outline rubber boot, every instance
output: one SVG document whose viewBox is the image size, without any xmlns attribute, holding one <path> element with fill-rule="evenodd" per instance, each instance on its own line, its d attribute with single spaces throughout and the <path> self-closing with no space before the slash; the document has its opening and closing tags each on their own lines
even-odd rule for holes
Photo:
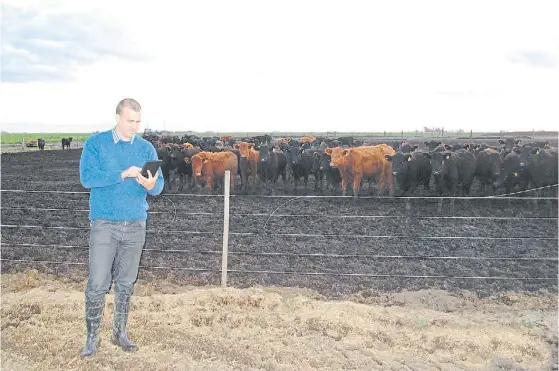
<svg viewBox="0 0 559 371">
<path fill-rule="evenodd" d="M 138 346 L 129 339 L 126 330 L 126 326 L 128 318 L 130 298 L 130 295 L 119 294 L 115 294 L 115 310 L 113 320 L 112 343 L 120 347 L 125 351 L 132 352 L 138 350 Z"/>
<path fill-rule="evenodd" d="M 96 301 L 86 301 L 85 313 L 86 321 L 86 328 L 87 332 L 86 339 L 86 343 L 80 354 L 83 357 L 90 357 L 96 354 L 99 344 L 99 335 L 103 314 L 105 301 L 103 296 L 103 299 Z"/>
</svg>

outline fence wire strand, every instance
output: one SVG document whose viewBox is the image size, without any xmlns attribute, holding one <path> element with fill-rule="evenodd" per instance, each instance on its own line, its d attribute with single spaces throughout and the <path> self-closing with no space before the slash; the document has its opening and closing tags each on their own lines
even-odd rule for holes
<svg viewBox="0 0 559 371">
<path fill-rule="evenodd" d="M 399 239 L 403 238 L 424 239 L 461 239 L 484 240 L 530 240 L 534 239 L 541 240 L 556 240 L 558 237 L 528 236 L 519 236 L 515 237 L 511 236 L 503 237 L 481 236 L 426 236 L 404 235 L 366 235 L 344 234 L 315 234 L 293 233 L 269 233 L 247 232 L 229 232 L 228 235 L 241 236 L 262 236 L 299 237 L 333 238 L 337 237 L 346 238 L 366 238 Z M 224 232 L 214 231 L 179 231 L 173 230 L 169 231 L 151 230 L 145 231 L 150 234 L 176 234 L 199 235 L 204 235 L 221 236 Z M 18 225 L 7 225 L 0 225 L 2 228 L 24 228 L 78 230 L 89 230 L 89 227 L 76 227 L 54 226 Z"/>
<path fill-rule="evenodd" d="M 387 255 L 365 254 L 343 254 L 321 253 L 271 252 L 233 251 L 228 251 L 228 254 L 233 255 L 294 257 L 355 258 L 388 259 L 411 259 L 434 260 L 507 260 L 530 261 L 559 261 L 559 257 L 544 257 L 528 256 L 508 257 L 490 256 L 486 257 L 482 256 L 443 256 L 421 255 Z M 222 254 L 221 250 L 198 250 L 176 249 L 156 249 L 144 248 L 143 251 L 163 253 L 207 254 Z M 3 243 L 4 246 L 23 247 L 58 248 L 81 249 L 85 250 L 90 248 L 88 246 L 72 245 L 40 244 L 29 244 Z"/>
<path fill-rule="evenodd" d="M 388 274 L 360 273 L 326 272 L 308 272 L 286 271 L 260 270 L 248 270 L 228 269 L 227 273 L 252 274 L 299 275 L 312 276 L 340 276 L 359 277 L 382 278 L 424 279 L 458 279 L 512 280 L 520 281 L 543 280 L 557 280 L 557 277 L 519 277 L 497 276 L 459 276 L 437 275 L 410 275 Z M 76 265 L 87 265 L 87 263 L 79 262 L 66 262 L 43 260 L 6 259 L 5 259 L 3 257 L 0 261 L 28 263 L 61 264 Z M 198 271 L 208 271 L 217 273 L 222 271 L 213 269 L 189 267 L 151 266 L 146 266 L 140 265 L 140 268 L 155 269 L 177 270 Z"/>
<path fill-rule="evenodd" d="M 306 217 L 326 219 L 358 219 L 362 218 L 367 219 L 423 219 L 427 220 L 434 219 L 446 219 L 467 220 L 471 219 L 490 220 L 553 220 L 557 220 L 559 217 L 514 217 L 478 216 L 424 216 L 402 215 L 339 215 L 309 214 L 273 214 L 274 217 Z M 89 209 L 52 208 L 11 207 L 0 207 L 0 210 L 14 210 L 37 211 L 55 211 L 78 212 L 89 212 Z M 148 214 L 175 214 L 193 216 L 216 216 L 223 218 L 223 213 L 199 212 L 181 212 L 177 210 L 171 211 L 148 211 Z M 257 217 L 270 216 L 270 213 L 230 213 L 230 217 Z"/>
<path fill-rule="evenodd" d="M 543 189 L 557 187 L 557 184 L 508 194 L 485 196 L 403 196 L 399 197 L 385 196 L 358 196 L 357 199 L 378 199 L 399 200 L 418 199 L 433 200 L 456 199 L 467 200 L 490 199 L 523 200 L 558 200 L 558 197 L 504 197 L 506 196 L 525 193 Z M 2 189 L 0 192 L 23 193 L 43 193 L 66 194 L 82 194 L 89 195 L 90 191 L 67 191 L 45 190 L 29 190 L 7 189 Z M 280 195 L 230 194 L 230 198 L 295 198 L 291 195 Z M 339 195 L 305 195 L 303 196 L 295 196 L 296 198 L 307 199 L 335 199 L 339 198 L 346 199 L 355 199 L 350 195 L 343 196 Z M 170 193 L 166 193 L 165 196 L 196 197 L 211 197 L 224 198 L 223 194 Z M 155 198 L 162 196 L 152 196 Z"/>
</svg>

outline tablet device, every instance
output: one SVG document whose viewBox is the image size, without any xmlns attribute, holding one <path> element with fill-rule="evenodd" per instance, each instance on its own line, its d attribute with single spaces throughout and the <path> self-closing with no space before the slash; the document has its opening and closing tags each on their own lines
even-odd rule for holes
<svg viewBox="0 0 559 371">
<path fill-rule="evenodd" d="M 145 178 L 149 177 L 148 173 L 146 172 L 149 170 L 154 178 L 156 176 L 155 175 L 159 168 L 162 162 L 162 160 L 149 160 L 144 164 L 141 172 L 142 176 L 147 177 Z"/>
</svg>

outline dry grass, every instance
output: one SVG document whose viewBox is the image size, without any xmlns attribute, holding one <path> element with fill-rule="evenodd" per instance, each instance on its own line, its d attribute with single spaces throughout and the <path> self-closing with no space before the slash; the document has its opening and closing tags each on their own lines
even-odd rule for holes
<svg viewBox="0 0 559 371">
<path fill-rule="evenodd" d="M 129 325 L 130 337 L 141 347 L 138 353 L 128 354 L 109 343 L 113 306 L 113 294 L 108 295 L 101 338 L 100 353 L 92 360 L 82 360 L 78 355 L 85 339 L 83 283 L 76 283 L 31 271 L 24 274 L 2 274 L 1 334 L 2 338 L 2 370 L 77 370 L 93 368 L 99 370 L 246 370 L 251 369 L 284 370 L 326 369 L 433 370 L 548 369 L 552 360 L 552 350 L 556 343 L 557 319 L 557 295 L 542 293 L 535 295 L 512 294 L 481 300 L 472 295 L 450 295 L 442 291 L 429 291 L 388 295 L 356 295 L 343 302 L 326 301 L 318 295 L 305 290 L 270 288 L 234 289 L 183 287 L 165 283 L 139 283 L 133 297 Z"/>
</svg>

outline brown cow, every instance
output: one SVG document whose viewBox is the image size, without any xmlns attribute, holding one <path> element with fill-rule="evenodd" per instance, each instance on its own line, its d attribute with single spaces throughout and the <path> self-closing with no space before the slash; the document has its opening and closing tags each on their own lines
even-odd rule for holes
<svg viewBox="0 0 559 371">
<path fill-rule="evenodd" d="M 241 179 L 243 190 L 245 190 L 249 183 L 249 178 L 251 174 L 253 178 L 253 185 L 255 185 L 257 180 L 257 169 L 259 158 L 259 152 L 254 149 L 254 144 L 252 143 L 243 142 L 234 145 L 234 148 L 239 149 L 240 153 Z"/>
<path fill-rule="evenodd" d="M 315 141 L 316 139 L 315 137 L 311 136 L 304 136 L 306 137 L 302 137 L 299 141 L 299 143 L 304 143 L 311 142 L 311 143 Z"/>
<path fill-rule="evenodd" d="M 218 152 L 214 153 L 210 152 L 201 152 L 191 157 L 191 159 L 193 174 L 197 177 L 202 177 L 210 191 L 213 189 L 214 181 L 217 179 L 223 179 L 226 170 L 230 170 L 230 177 L 231 191 L 233 191 L 238 167 L 238 163 L 237 156 L 232 152 Z"/>
<path fill-rule="evenodd" d="M 373 176 L 377 177 L 379 185 L 379 192 L 384 189 L 386 181 L 388 183 L 389 191 L 389 195 L 392 196 L 394 191 L 391 162 L 386 160 L 385 155 L 394 155 L 395 151 L 389 146 L 385 144 L 363 147 L 356 147 L 345 149 L 341 147 L 331 148 L 326 148 L 325 152 L 331 156 L 331 166 L 338 168 L 342 179 L 342 197 L 346 194 L 347 185 L 351 180 L 353 183 L 353 196 L 357 197 L 363 177 L 368 178 Z"/>
</svg>

